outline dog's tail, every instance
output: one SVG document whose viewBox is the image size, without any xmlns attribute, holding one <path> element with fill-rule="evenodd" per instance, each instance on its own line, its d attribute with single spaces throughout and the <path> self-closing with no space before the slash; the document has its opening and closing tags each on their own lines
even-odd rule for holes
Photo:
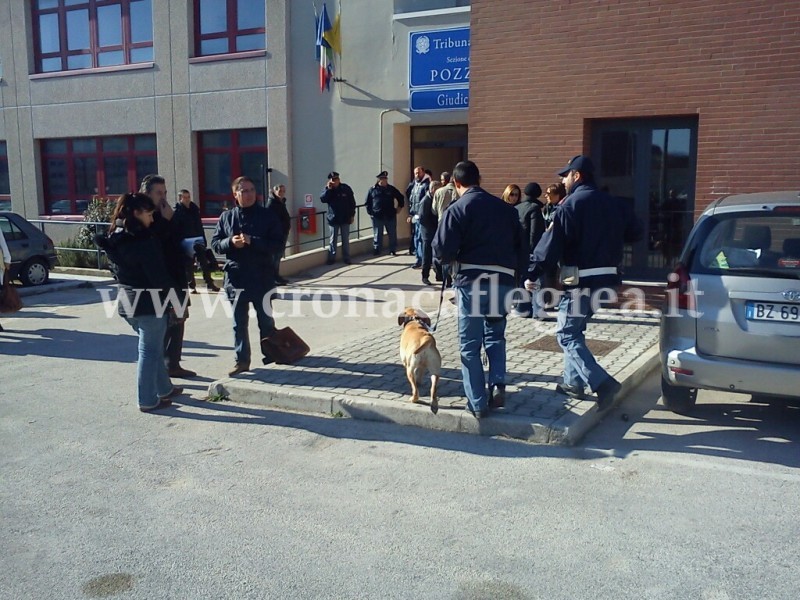
<svg viewBox="0 0 800 600">
<path fill-rule="evenodd" d="M 438 414 L 438 388 L 439 378 L 440 378 L 438 374 L 431 374 L 431 392 L 430 409 L 433 414 Z"/>
</svg>

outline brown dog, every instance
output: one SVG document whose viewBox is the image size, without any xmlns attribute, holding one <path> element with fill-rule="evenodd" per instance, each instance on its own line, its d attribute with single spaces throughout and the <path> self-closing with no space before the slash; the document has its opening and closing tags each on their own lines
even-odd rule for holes
<svg viewBox="0 0 800 600">
<path fill-rule="evenodd" d="M 398 317 L 398 324 L 403 327 L 400 343 L 400 356 L 412 389 L 412 395 L 410 399 L 411 403 L 419 403 L 419 388 L 422 378 L 426 371 L 430 372 L 431 378 L 430 408 L 435 415 L 438 411 L 438 401 L 437 390 L 441 366 L 441 356 L 436 346 L 436 342 L 429 330 L 432 321 L 423 311 L 407 307 Z"/>
</svg>

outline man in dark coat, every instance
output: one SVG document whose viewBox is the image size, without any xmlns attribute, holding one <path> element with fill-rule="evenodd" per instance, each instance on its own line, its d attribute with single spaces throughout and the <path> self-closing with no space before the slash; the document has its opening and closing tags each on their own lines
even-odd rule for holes
<svg viewBox="0 0 800 600">
<path fill-rule="evenodd" d="M 381 254 L 384 228 L 389 236 L 389 250 L 392 255 L 396 255 L 397 247 L 397 214 L 404 205 L 402 193 L 388 182 L 388 171 L 383 171 L 377 175 L 377 183 L 369 189 L 365 202 L 366 211 L 372 219 L 373 227 L 373 255 Z"/>
<path fill-rule="evenodd" d="M 144 177 L 140 186 L 140 192 L 149 195 L 157 209 L 154 214 L 153 233 L 158 239 L 162 246 L 168 272 L 175 282 L 175 288 L 179 296 L 179 301 L 182 306 L 188 306 L 186 299 L 188 279 L 186 269 L 186 259 L 181 246 L 181 236 L 173 222 L 174 212 L 167 200 L 167 191 L 165 179 L 157 174 L 151 174 Z M 164 355 L 170 377 L 183 378 L 191 378 L 197 375 L 194 371 L 181 367 L 182 351 L 185 328 L 185 321 L 188 316 L 188 308 L 182 314 L 171 313 L 165 337 L 165 348 Z"/>
<path fill-rule="evenodd" d="M 206 246 L 205 232 L 203 226 L 199 207 L 192 202 L 190 192 L 183 188 L 178 194 L 178 201 L 174 207 L 173 223 L 180 238 L 183 251 L 187 258 L 186 262 L 188 285 L 195 294 L 194 267 L 195 259 L 201 268 L 202 275 L 208 289 L 213 292 L 218 292 L 219 288 L 215 284 L 211 275 L 212 271 L 216 269 L 216 261 L 213 255 Z"/>
<path fill-rule="evenodd" d="M 326 186 L 320 198 L 321 202 L 328 205 L 327 212 L 327 219 L 330 229 L 329 255 L 327 261 L 328 265 L 335 263 L 337 240 L 337 236 L 341 234 L 342 253 L 343 261 L 347 265 L 351 264 L 349 249 L 349 228 L 355 218 L 356 204 L 353 192 L 350 186 L 341 182 L 338 172 L 329 172 Z"/>
<path fill-rule="evenodd" d="M 286 206 L 286 188 L 284 184 L 273 186 L 267 202 L 267 208 L 273 211 L 273 212 L 280 222 L 283 232 L 283 245 L 284 251 L 276 254 L 274 262 L 274 266 L 275 280 L 278 285 L 288 285 L 290 281 L 280 276 L 279 272 L 280 262 L 285 252 L 285 248 L 288 241 L 291 228 L 291 219 L 290 214 Z"/>
<path fill-rule="evenodd" d="M 229 377 L 250 370 L 251 350 L 248 333 L 248 315 L 250 303 L 255 308 L 261 340 L 274 332 L 274 320 L 271 314 L 271 302 L 275 284 L 274 257 L 283 251 L 283 232 L 280 222 L 273 212 L 258 204 L 255 184 L 250 178 L 241 176 L 232 182 L 232 189 L 237 205 L 234 209 L 223 212 L 218 221 L 212 240 L 212 248 L 219 254 L 226 255 L 224 290 L 233 307 L 233 328 L 235 347 L 235 364 Z"/>
<path fill-rule="evenodd" d="M 463 383 L 467 402 L 466 409 L 478 419 L 487 416 L 490 408 L 501 408 L 505 401 L 506 355 L 505 333 L 507 310 L 518 275 L 527 265 L 528 248 L 515 208 L 479 187 L 480 175 L 477 165 L 470 161 L 462 161 L 455 166 L 452 177 L 460 198 L 444 211 L 432 244 L 434 257 L 456 271 L 453 277 L 458 306 L 458 324 Z M 482 346 L 489 361 L 488 390 L 481 360 Z"/>
<path fill-rule="evenodd" d="M 574 398 L 584 399 L 586 386 L 597 394 L 598 407 L 601 412 L 612 406 L 619 394 L 622 385 L 601 367 L 586 345 L 585 334 L 586 327 L 595 310 L 595 291 L 617 288 L 621 282 L 619 267 L 623 261 L 624 245 L 641 239 L 642 227 L 630 204 L 625 200 L 610 196 L 595 187 L 593 163 L 588 156 L 579 155 L 572 158 L 566 167 L 559 172 L 568 194 L 554 215 L 553 221 L 532 253 L 525 287 L 534 293 L 541 287 L 537 281 L 542 275 L 560 263 L 564 290 L 559 306 L 556 337 L 564 353 L 563 383 L 556 386 L 558 392 Z"/>
</svg>

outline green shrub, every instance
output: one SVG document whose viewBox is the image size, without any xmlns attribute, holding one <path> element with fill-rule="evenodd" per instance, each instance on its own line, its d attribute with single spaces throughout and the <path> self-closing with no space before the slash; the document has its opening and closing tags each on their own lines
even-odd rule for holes
<svg viewBox="0 0 800 600">
<path fill-rule="evenodd" d="M 103 233 L 107 231 L 107 226 L 86 224 L 80 227 L 77 235 L 61 242 L 59 246 L 67 248 L 75 248 L 77 251 L 67 250 L 57 250 L 60 266 L 88 268 L 97 268 L 98 264 L 96 248 L 94 241 L 95 233 Z M 94 197 L 89 204 L 84 214 L 84 223 L 109 223 L 117 201 L 99 197 Z M 107 268 L 107 261 L 104 254 L 101 259 L 100 268 Z"/>
</svg>

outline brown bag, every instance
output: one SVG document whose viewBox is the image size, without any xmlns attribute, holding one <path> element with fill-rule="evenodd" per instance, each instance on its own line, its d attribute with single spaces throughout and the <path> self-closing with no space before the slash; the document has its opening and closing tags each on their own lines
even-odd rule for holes
<svg viewBox="0 0 800 600">
<path fill-rule="evenodd" d="M 267 337 L 261 340 L 261 348 L 263 355 L 278 364 L 292 364 L 298 361 L 307 355 L 311 349 L 289 326 L 282 329 L 277 329 Z"/>
<path fill-rule="evenodd" d="M 2 289 L 0 289 L 0 313 L 14 313 L 20 310 L 24 306 L 17 291 L 11 284 L 8 272 L 6 272 L 4 278 Z"/>
</svg>

